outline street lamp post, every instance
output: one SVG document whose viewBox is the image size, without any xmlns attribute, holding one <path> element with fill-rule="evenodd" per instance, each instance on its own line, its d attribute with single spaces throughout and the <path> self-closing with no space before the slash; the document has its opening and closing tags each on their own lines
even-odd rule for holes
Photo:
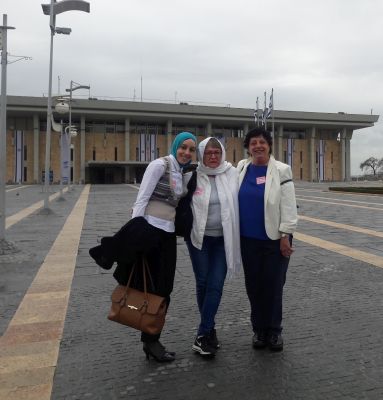
<svg viewBox="0 0 383 400">
<path fill-rule="evenodd" d="M 52 120 L 52 124 L 53 130 L 60 133 L 60 155 L 61 165 L 60 169 L 61 173 L 60 184 L 60 199 L 63 199 L 62 194 L 63 196 L 63 179 L 65 175 L 65 171 L 63 157 L 63 147 L 64 143 L 65 143 L 63 139 L 64 135 L 63 122 L 62 115 L 60 124 L 56 124 L 53 117 Z M 59 97 L 55 106 L 55 111 L 60 115 L 68 113 L 69 109 L 69 104 L 67 103 L 67 99 L 63 97 Z M 65 150 L 66 152 L 66 147 Z M 68 169 L 68 164 L 67 167 Z"/>
<path fill-rule="evenodd" d="M 0 28 L 0 38 L 1 60 L 1 106 L 0 119 L 1 123 L 0 130 L 0 240 L 5 240 L 5 199 L 6 167 L 6 116 L 7 112 L 6 83 L 7 53 L 7 29 L 16 29 L 13 27 L 7 26 L 7 15 L 3 13 L 3 24 Z"/>
<path fill-rule="evenodd" d="M 52 98 L 52 77 L 53 55 L 53 38 L 55 33 L 67 35 L 71 33 L 71 29 L 69 28 L 56 27 L 56 15 L 67 11 L 76 10 L 87 12 L 90 13 L 90 4 L 82 0 L 63 0 L 59 2 L 55 0 L 51 0 L 49 4 L 43 4 L 42 7 L 44 14 L 50 16 L 50 29 L 51 33 L 50 48 L 49 78 L 48 89 L 47 119 L 46 138 L 45 169 L 45 175 L 44 190 L 45 194 L 44 199 L 44 208 L 49 209 L 49 195 L 50 173 L 50 159 L 51 137 Z"/>
<path fill-rule="evenodd" d="M 72 106 L 72 95 L 73 91 L 81 89 L 85 89 L 90 90 L 90 86 L 88 85 L 82 85 L 75 82 L 71 80 L 69 89 L 66 89 L 66 92 L 69 92 L 69 119 L 68 140 L 67 138 L 68 146 L 68 160 L 70 164 L 71 158 L 71 139 L 72 135 L 73 137 L 77 136 L 77 132 L 72 125 L 72 116 L 71 112 Z M 68 190 L 70 189 L 70 185 L 71 177 L 70 169 L 69 167 L 68 178 Z M 73 175 L 73 183 L 74 181 L 74 173 Z M 73 163 L 75 163 L 75 160 L 73 160 Z"/>
</svg>

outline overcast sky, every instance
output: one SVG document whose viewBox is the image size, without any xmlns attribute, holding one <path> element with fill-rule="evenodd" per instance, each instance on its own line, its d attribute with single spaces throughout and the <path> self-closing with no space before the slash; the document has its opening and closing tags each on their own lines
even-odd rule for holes
<svg viewBox="0 0 383 400">
<path fill-rule="evenodd" d="M 257 95 L 262 99 L 264 91 L 270 92 L 274 88 L 275 109 L 300 111 L 339 112 L 382 115 L 375 127 L 356 131 L 351 142 L 352 174 L 360 174 L 359 164 L 370 156 L 383 157 L 383 1 L 379 0 L 267 0 L 192 0 L 90 0 L 91 14 L 75 11 L 67 12 L 57 16 L 56 26 L 71 27 L 73 32 L 68 36 L 56 35 L 54 41 L 53 93 L 69 88 L 70 80 L 91 86 L 91 97 L 126 99 L 141 99 L 141 76 L 143 101 L 188 101 L 249 108 L 255 107 Z M 8 15 L 8 24 L 17 28 L 8 32 L 8 54 L 33 57 L 28 61 L 19 61 L 8 66 L 7 94 L 12 95 L 42 96 L 48 93 L 49 46 L 50 42 L 49 17 L 43 14 L 40 0 L 1 0 L 0 13 Z"/>
</svg>

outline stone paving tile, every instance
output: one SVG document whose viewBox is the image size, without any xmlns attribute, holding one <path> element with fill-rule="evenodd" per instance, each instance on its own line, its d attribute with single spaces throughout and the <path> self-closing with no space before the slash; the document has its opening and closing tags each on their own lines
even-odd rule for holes
<svg viewBox="0 0 383 400">
<path fill-rule="evenodd" d="M 46 215 L 37 212 L 28 217 L 6 230 L 6 239 L 13 242 L 20 251 L 12 255 L 0 256 L 0 335 L 3 334 L 23 297 L 34 278 L 45 257 L 49 251 L 52 245 L 77 199 L 81 191 L 79 187 L 65 195 L 66 201 L 54 201 L 49 204 L 53 213 Z M 37 186 L 31 186 L 31 190 L 27 189 L 23 189 L 24 201 L 23 206 L 30 206 L 35 200 L 34 195 L 41 189 Z M 7 197 L 6 207 L 12 206 Z M 28 195 L 31 195 L 31 197 L 28 204 Z M 19 208 L 14 211 L 20 211 Z"/>
<path fill-rule="evenodd" d="M 8 328 L 6 333 L 0 339 L 0 345 L 11 345 L 24 343 L 39 342 L 54 340 L 59 340 L 61 337 L 62 325 L 62 321 L 49 321 L 47 322 L 43 322 L 27 324 L 17 325 L 13 325 Z"/>
<path fill-rule="evenodd" d="M 19 211 L 31 205 L 32 204 L 44 199 L 44 194 L 40 185 L 27 185 L 26 187 L 18 188 L 6 188 L 6 215 L 7 217 L 14 214 Z M 57 185 L 51 187 L 52 193 L 53 193 L 59 189 Z M 9 189 L 15 189 L 13 190 L 7 190 Z"/>
</svg>

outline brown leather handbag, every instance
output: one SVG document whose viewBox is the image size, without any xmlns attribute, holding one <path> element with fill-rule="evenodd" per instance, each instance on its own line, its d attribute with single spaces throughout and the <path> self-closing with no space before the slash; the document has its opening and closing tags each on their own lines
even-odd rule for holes
<svg viewBox="0 0 383 400">
<path fill-rule="evenodd" d="M 144 289 L 143 292 L 130 287 L 131 280 L 136 267 L 136 265 L 134 265 L 130 274 L 127 286 L 119 285 L 115 288 L 111 296 L 112 303 L 108 319 L 149 334 L 157 334 L 161 332 L 165 321 L 166 309 L 167 307 L 165 298 L 151 293 L 147 293 L 147 273 L 151 279 L 149 268 L 146 259 L 143 259 L 142 265 Z"/>
</svg>

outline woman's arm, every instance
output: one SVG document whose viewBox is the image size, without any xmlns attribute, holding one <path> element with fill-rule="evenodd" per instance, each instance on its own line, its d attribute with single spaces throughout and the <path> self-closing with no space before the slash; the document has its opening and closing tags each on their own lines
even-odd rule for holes
<svg viewBox="0 0 383 400">
<path fill-rule="evenodd" d="M 279 231 L 282 232 L 291 234 L 295 232 L 297 225 L 297 219 L 298 221 L 295 193 L 295 189 L 294 184 L 292 180 L 292 172 L 289 166 L 284 172 L 280 174 L 281 187 L 280 188 L 281 192 L 280 209 L 281 220 L 280 221 Z"/>
<path fill-rule="evenodd" d="M 156 159 L 149 164 L 144 174 L 137 197 L 136 201 L 133 207 L 132 218 L 139 216 L 143 216 L 148 203 L 151 196 L 158 182 L 164 173 L 166 167 L 165 162 L 161 159 Z"/>
<path fill-rule="evenodd" d="M 280 248 L 281 254 L 285 257 L 290 257 L 294 250 L 292 249 L 290 234 L 293 234 L 295 232 L 297 224 L 297 211 L 295 193 L 295 188 L 292 179 L 292 172 L 289 166 L 284 172 L 284 173 L 280 175 L 281 179 L 281 201 L 280 205 L 281 217 L 279 231 L 285 233 L 285 235 L 282 234 L 280 241 Z"/>
</svg>

